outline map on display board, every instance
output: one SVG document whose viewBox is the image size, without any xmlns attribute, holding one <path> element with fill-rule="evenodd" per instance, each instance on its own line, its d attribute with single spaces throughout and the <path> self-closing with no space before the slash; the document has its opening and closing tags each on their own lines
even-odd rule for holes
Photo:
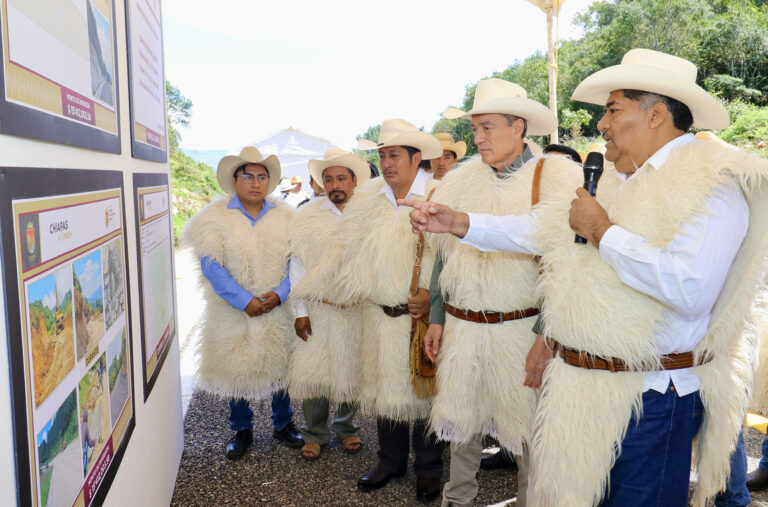
<svg viewBox="0 0 768 507">
<path fill-rule="evenodd" d="M 175 280 L 173 268 L 173 240 L 170 207 L 170 194 L 167 174 L 134 173 L 133 178 L 137 215 L 137 234 L 138 238 L 141 318 L 142 334 L 142 356 L 144 376 L 144 394 L 145 400 L 149 395 L 165 359 L 175 334 Z"/>
<path fill-rule="evenodd" d="M 121 172 L 103 171 L 3 168 L 0 195 L 2 246 L 5 273 L 13 408 L 19 490 L 22 503 L 40 506 L 101 504 L 116 471 L 134 425 L 134 405 L 123 192 Z M 57 195 L 34 190 L 40 181 L 50 182 Z"/>
<path fill-rule="evenodd" d="M 167 161 L 167 149 L 164 64 L 163 55 L 163 44 L 160 0 L 126 0 L 127 31 L 129 54 L 129 74 L 131 109 L 132 155 L 138 158 L 163 162 Z"/>
<path fill-rule="evenodd" d="M 114 0 L 0 0 L 0 26 L 3 63 L 0 96 L 0 132 L 7 134 L 84 147 L 120 154 L 120 146 Z"/>
</svg>

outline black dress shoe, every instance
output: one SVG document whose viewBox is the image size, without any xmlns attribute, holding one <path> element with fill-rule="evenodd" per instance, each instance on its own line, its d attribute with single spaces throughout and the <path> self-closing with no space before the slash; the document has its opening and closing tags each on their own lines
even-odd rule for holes
<svg viewBox="0 0 768 507">
<path fill-rule="evenodd" d="M 768 471 L 761 468 L 757 468 L 756 470 L 748 474 L 746 484 L 747 488 L 751 491 L 760 491 L 768 489 Z"/>
<path fill-rule="evenodd" d="M 430 501 L 436 498 L 440 492 L 440 478 L 435 478 L 419 475 L 417 478 L 417 482 L 416 495 L 418 500 L 425 501 Z"/>
<path fill-rule="evenodd" d="M 301 434 L 296 429 L 292 421 L 280 430 L 273 430 L 273 437 L 283 442 L 288 446 L 292 448 L 301 448 L 304 444 Z"/>
<path fill-rule="evenodd" d="M 391 478 L 405 476 L 405 471 L 394 473 L 390 473 L 383 470 L 377 466 L 358 480 L 358 487 L 364 491 L 369 491 L 381 488 L 388 483 Z"/>
<path fill-rule="evenodd" d="M 248 448 L 252 443 L 253 439 L 251 430 L 238 430 L 228 444 L 226 450 L 225 454 L 227 458 L 235 460 L 241 458 L 246 452 Z"/>
<path fill-rule="evenodd" d="M 480 468 L 484 470 L 494 470 L 508 468 L 514 471 L 517 469 L 517 464 L 513 456 L 503 449 L 493 454 L 482 458 L 480 464 Z"/>
</svg>

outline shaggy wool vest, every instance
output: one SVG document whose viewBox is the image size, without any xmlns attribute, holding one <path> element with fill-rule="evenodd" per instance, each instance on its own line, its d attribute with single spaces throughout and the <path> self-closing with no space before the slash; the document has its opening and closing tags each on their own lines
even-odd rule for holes
<svg viewBox="0 0 768 507">
<path fill-rule="evenodd" d="M 299 299 L 307 302 L 312 334 L 306 342 L 294 337 L 296 343 L 291 360 L 289 379 L 289 389 L 291 396 L 300 399 L 324 397 L 337 402 L 351 402 L 357 400 L 360 381 L 359 343 L 360 339 L 360 308 L 357 304 L 344 308 L 323 303 L 323 299 L 331 301 L 327 289 L 340 274 L 344 268 L 341 263 L 341 243 L 337 240 L 342 220 L 333 211 L 322 207 L 329 202 L 326 197 L 320 197 L 302 207 L 293 215 L 290 238 L 292 253 L 300 259 L 306 270 L 306 275 L 296 286 L 292 287 L 291 299 Z"/>
<path fill-rule="evenodd" d="M 696 214 L 707 213 L 704 200 L 718 187 L 729 181 L 739 181 L 750 206 L 750 227 L 711 316 L 708 332 L 694 350 L 698 358 L 707 350 L 715 359 L 694 369 L 702 381 L 700 393 L 706 411 L 695 447 L 699 481 L 694 503 L 701 505 L 723 487 L 729 470 L 729 456 L 739 432 L 751 384 L 756 339 L 754 325 L 760 314 L 753 304 L 764 272 L 768 218 L 768 200 L 765 193 L 768 162 L 709 142 L 693 142 L 672 151 L 666 163 L 659 170 L 647 169 L 625 182 L 613 168 L 607 168 L 599 183 L 597 198 L 614 223 L 649 240 L 654 246 L 665 247 Z M 542 297 L 546 333 L 566 346 L 601 356 L 621 358 L 631 366 L 659 364 L 654 335 L 657 325 L 665 320 L 665 305 L 623 284 L 614 269 L 602 260 L 595 246 L 575 244 L 568 222 L 570 203 L 581 179 L 575 174 L 556 191 L 543 197 L 537 241 L 544 253 L 542 257 L 543 275 L 539 277 L 538 292 Z M 605 491 L 608 476 L 633 411 L 641 413 L 644 372 L 616 373 L 571 367 L 558 358 L 549 363 L 537 411 L 534 451 L 541 503 L 545 505 L 589 506 L 599 503 Z"/>
<path fill-rule="evenodd" d="M 536 317 L 496 324 L 478 324 L 446 315 L 437 373 L 437 390 L 431 414 L 432 425 L 440 438 L 454 442 L 466 442 L 477 434 L 490 434 L 498 438 L 501 445 L 520 455 L 523 442 L 529 444 L 536 399 L 535 391 L 523 385 L 525 374 L 525 360 L 535 338 L 532 329 Z M 478 311 L 508 312 L 538 307 L 533 293 L 539 267 L 531 255 L 500 252 L 484 252 L 462 242 L 452 235 L 433 235 L 445 263 L 439 281 L 445 300 L 457 308 Z M 478 159 L 469 161 L 447 175 L 436 190 L 432 200 L 448 205 L 455 210 L 500 215 L 529 213 L 531 206 L 531 196 L 534 162 L 502 178 L 498 177 L 493 169 Z M 545 170 L 551 169 L 546 162 Z"/>
<path fill-rule="evenodd" d="M 290 312 L 284 303 L 267 314 L 252 318 L 217 295 L 206 277 L 199 276 L 206 301 L 205 320 L 198 349 L 199 361 L 199 387 L 227 397 L 262 398 L 285 386 L 290 349 L 295 340 Z M 240 286 L 256 296 L 278 287 L 286 273 L 289 249 L 287 233 L 291 212 L 283 203 L 271 209 L 252 226 L 249 220 L 239 209 L 227 209 L 228 198 L 220 198 L 207 205 L 189 221 L 183 233 L 183 243 L 191 247 L 198 257 L 208 256 L 222 265 Z"/>
<path fill-rule="evenodd" d="M 378 305 L 394 306 L 407 303 L 418 237 L 412 233 L 409 218 L 410 208 L 402 207 L 396 209 L 381 191 L 386 182 L 383 178 L 374 178 L 358 189 L 345 207 L 343 223 L 340 236 L 343 242 L 342 274 L 333 285 L 329 299 L 344 304 L 362 303 L 362 328 L 360 350 L 362 373 L 360 397 L 362 411 L 400 421 L 409 421 L 429 416 L 431 400 L 417 398 L 412 388 L 409 361 L 411 319 L 409 315 L 389 318 Z M 424 250 L 419 286 L 421 290 L 428 290 L 434 259 L 433 249 L 427 243 Z M 437 183 L 429 180 L 426 187 L 427 195 Z"/>
</svg>

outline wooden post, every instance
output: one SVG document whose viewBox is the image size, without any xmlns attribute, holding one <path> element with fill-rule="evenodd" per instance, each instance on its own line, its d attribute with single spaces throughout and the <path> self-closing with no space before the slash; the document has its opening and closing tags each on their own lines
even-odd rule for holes
<svg viewBox="0 0 768 507">
<path fill-rule="evenodd" d="M 556 19 L 558 15 L 559 8 L 559 0 L 547 0 L 546 4 L 548 47 L 548 63 L 549 95 L 549 101 L 550 109 L 557 118 L 557 70 L 555 56 L 555 41 L 557 37 L 556 28 Z M 550 143 L 557 144 L 559 139 L 557 126 L 550 136 Z"/>
</svg>

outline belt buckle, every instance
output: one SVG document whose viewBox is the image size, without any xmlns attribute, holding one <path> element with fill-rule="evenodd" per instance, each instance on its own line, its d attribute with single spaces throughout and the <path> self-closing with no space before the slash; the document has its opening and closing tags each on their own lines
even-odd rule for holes
<svg viewBox="0 0 768 507">
<path fill-rule="evenodd" d="M 503 322 L 503 314 L 501 314 L 501 312 L 494 311 L 486 312 L 484 310 L 483 315 L 487 325 L 487 323 L 489 323 L 487 316 L 496 315 L 500 314 L 500 323 Z"/>
</svg>

